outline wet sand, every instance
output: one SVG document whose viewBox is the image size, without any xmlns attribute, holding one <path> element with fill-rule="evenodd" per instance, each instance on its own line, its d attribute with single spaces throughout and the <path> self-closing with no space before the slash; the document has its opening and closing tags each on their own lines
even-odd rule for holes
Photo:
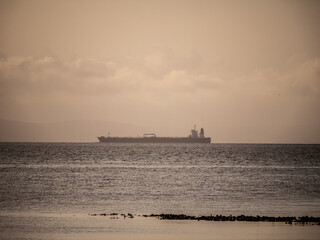
<svg viewBox="0 0 320 240">
<path fill-rule="evenodd" d="M 106 239 L 124 240 L 153 239 L 158 240 L 162 239 L 177 240 L 187 239 L 212 240 L 241 240 L 245 239 L 268 240 L 274 239 L 281 240 L 291 239 L 296 240 L 308 239 L 312 240 L 319 239 L 320 233 L 320 226 L 315 224 L 288 224 L 281 222 L 231 222 L 180 220 L 162 220 L 150 217 L 140 217 L 128 218 L 120 217 L 117 219 L 110 216 L 99 216 L 93 217 L 86 214 L 61 214 L 41 213 L 31 214 L 27 213 L 23 214 L 13 214 L 0 214 L 0 239 L 80 239 L 84 240 L 91 239 L 95 239 L 99 240 Z"/>
<path fill-rule="evenodd" d="M 295 240 L 319 239 L 320 233 L 320 228 L 314 225 L 306 226 L 290 226 L 277 223 L 273 224 L 269 223 L 230 223 L 222 222 L 211 224 L 213 223 L 206 223 L 202 222 L 198 223 L 194 222 L 183 222 L 179 221 L 175 222 L 167 221 L 157 225 L 156 223 L 153 227 L 159 228 L 154 233 L 146 232 L 148 233 L 141 232 L 105 233 L 85 233 L 64 238 L 66 239 L 113 239 L 117 240 L 126 239 L 134 240 L 145 239 L 149 239 L 160 240 L 164 239 L 175 240 L 191 240 L 195 239 L 204 240 L 241 240 L 245 239 L 250 240 L 269 240 L 273 239 L 282 240 L 288 239 Z M 149 224 L 144 223 L 145 228 L 150 227 Z M 160 232 L 161 229 L 164 232 Z"/>
</svg>

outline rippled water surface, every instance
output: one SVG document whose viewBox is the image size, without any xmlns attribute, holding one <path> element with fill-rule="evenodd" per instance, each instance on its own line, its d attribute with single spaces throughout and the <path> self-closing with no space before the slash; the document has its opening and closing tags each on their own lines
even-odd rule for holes
<svg viewBox="0 0 320 240">
<path fill-rule="evenodd" d="M 0 222 L 4 223 L 4 214 L 22 213 L 81 214 L 111 212 L 144 214 L 157 213 L 182 213 L 191 215 L 232 214 L 283 216 L 291 215 L 300 216 L 305 215 L 320 216 L 320 145 L 204 144 L 135 144 L 67 143 L 0 143 L 0 210 L 2 214 Z"/>
<path fill-rule="evenodd" d="M 153 144 L 108 144 L 92 143 L 88 144 L 24 143 L 1 143 L 0 148 L 0 209 L 10 211 L 34 211 L 79 213 L 108 212 L 159 213 L 212 214 L 258 214 L 281 215 L 320 215 L 320 145 L 270 145 L 218 144 L 179 144 L 175 145 Z"/>
</svg>

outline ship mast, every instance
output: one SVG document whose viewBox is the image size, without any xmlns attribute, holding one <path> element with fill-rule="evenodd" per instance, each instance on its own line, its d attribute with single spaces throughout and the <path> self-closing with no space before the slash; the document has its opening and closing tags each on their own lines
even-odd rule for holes
<svg viewBox="0 0 320 240">
<path fill-rule="evenodd" d="M 196 129 L 196 125 L 194 125 L 194 129 L 191 130 L 191 135 L 189 135 L 193 138 L 198 138 L 199 134 L 198 136 L 198 131 Z"/>
</svg>

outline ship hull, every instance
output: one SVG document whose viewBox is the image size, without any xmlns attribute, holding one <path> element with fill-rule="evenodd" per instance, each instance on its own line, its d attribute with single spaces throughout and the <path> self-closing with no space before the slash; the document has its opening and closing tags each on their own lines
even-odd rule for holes
<svg viewBox="0 0 320 240">
<path fill-rule="evenodd" d="M 99 141 L 105 143 L 211 143 L 211 138 L 199 138 L 183 137 L 179 138 L 173 137 L 143 137 L 139 138 L 123 137 L 105 137 L 101 136 L 103 137 L 98 137 Z"/>
</svg>

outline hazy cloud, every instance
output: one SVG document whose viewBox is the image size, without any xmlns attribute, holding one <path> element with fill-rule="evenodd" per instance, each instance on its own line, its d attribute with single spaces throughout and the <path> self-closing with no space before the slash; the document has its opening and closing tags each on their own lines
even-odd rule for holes
<svg viewBox="0 0 320 240">
<path fill-rule="evenodd" d="M 230 82 L 210 74 L 192 72 L 186 63 L 187 61 L 182 60 L 178 63 L 178 58 L 173 57 L 173 52 L 169 57 L 166 52 L 162 55 L 158 53 L 153 57 L 148 56 L 139 60 L 139 64 L 133 64 L 129 61 L 124 60 L 120 63 L 110 60 L 106 61 L 84 58 L 80 58 L 69 60 L 63 60 L 47 56 L 43 58 L 23 57 L 4 58 L 0 62 L 1 99 L 6 99 L 24 98 L 26 102 L 30 99 L 45 101 L 56 96 L 67 96 L 79 95 L 83 98 L 93 98 L 102 95 L 108 98 L 115 96 L 125 98 L 129 95 L 133 95 L 137 98 L 142 98 L 152 91 L 153 99 L 149 98 L 151 102 L 164 93 L 168 95 L 182 94 L 188 96 L 199 91 L 205 94 L 219 90 L 220 94 L 224 91 L 235 94 L 241 94 L 241 91 L 250 95 L 290 94 L 294 96 L 301 95 L 319 97 L 319 82 L 320 62 L 318 58 L 303 62 L 295 68 L 285 72 L 277 72 L 270 69 L 262 69 L 250 75 L 240 77 L 234 76 Z M 170 58 L 176 63 L 166 64 Z M 173 66 L 179 66 L 175 70 Z"/>
<path fill-rule="evenodd" d="M 33 97 L 53 94 L 54 93 L 61 94 L 102 95 L 116 95 L 122 93 L 132 92 L 137 92 L 141 93 L 149 91 L 160 92 L 174 92 L 203 90 L 213 89 L 219 86 L 218 80 L 212 77 L 190 71 L 189 65 L 183 66 L 183 59 L 179 64 L 177 58 L 175 63 L 169 64 L 168 61 L 171 57 L 165 54 L 161 56 L 148 56 L 143 59 L 137 64 L 133 64 L 129 61 L 123 60 L 120 64 L 113 61 L 99 61 L 94 59 L 80 58 L 69 60 L 63 60 L 47 56 L 43 58 L 23 57 L 13 57 L 0 60 L 0 68 L 2 92 L 1 97 L 10 96 L 23 96 L 32 95 Z M 174 70 L 174 66 L 180 67 Z"/>
</svg>

